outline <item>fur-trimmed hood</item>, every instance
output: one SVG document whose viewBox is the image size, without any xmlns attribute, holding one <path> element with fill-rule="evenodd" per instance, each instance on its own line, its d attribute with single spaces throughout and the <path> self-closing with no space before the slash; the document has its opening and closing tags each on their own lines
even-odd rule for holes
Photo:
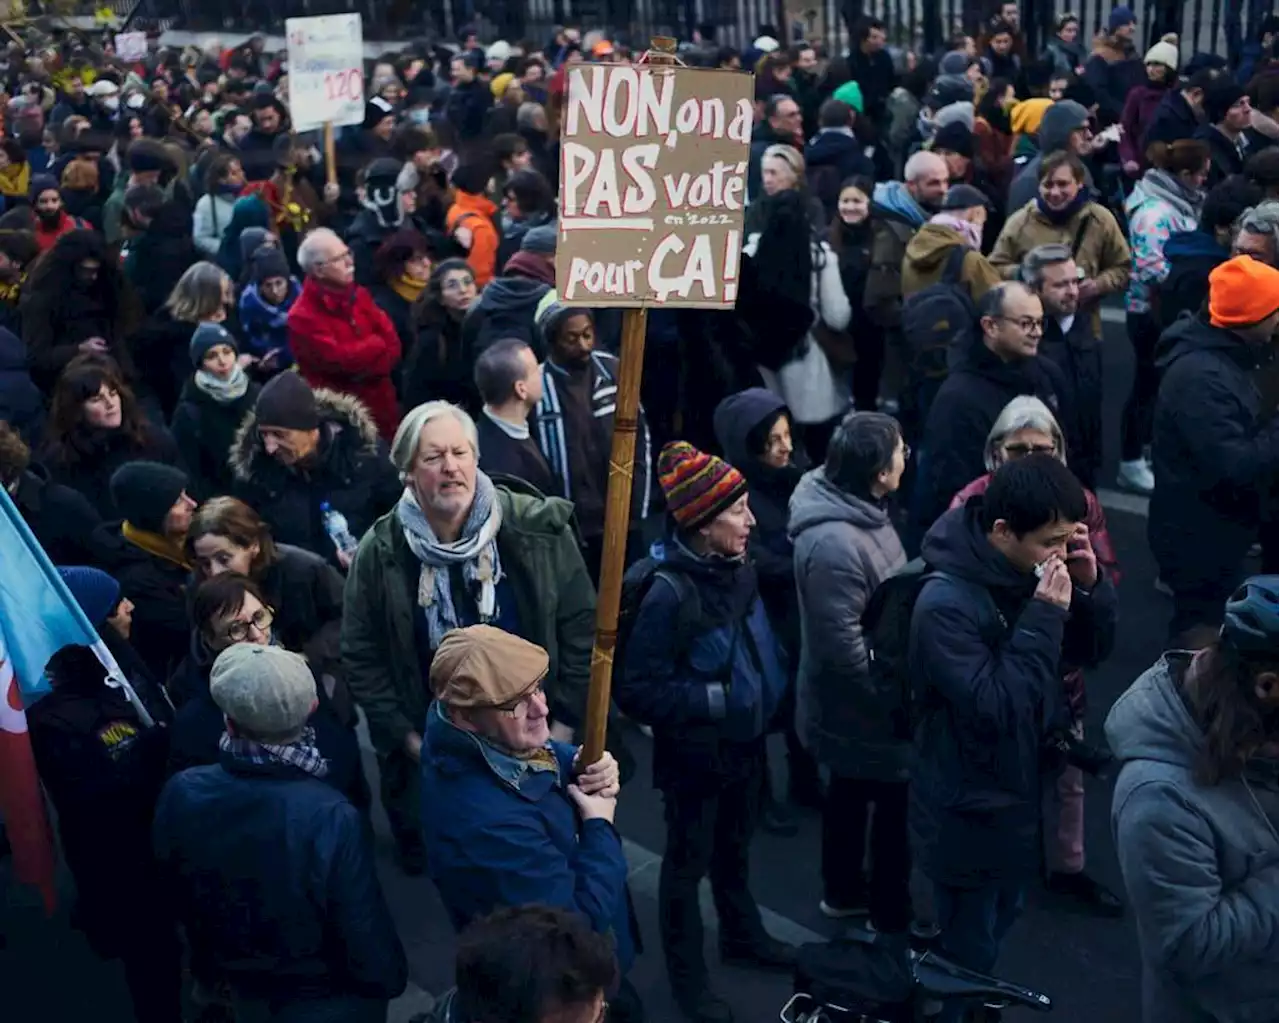
<svg viewBox="0 0 1280 1023">
<path fill-rule="evenodd" d="M 378 435 L 376 424 L 365 406 L 354 397 L 326 389 L 315 389 L 315 394 L 320 420 L 320 458 L 327 472 L 348 479 L 354 475 L 362 458 L 377 457 Z M 250 481 L 276 493 L 285 487 L 294 472 L 267 454 L 258 435 L 256 411 L 251 410 L 241 422 L 229 451 L 229 463 L 236 479 Z"/>
</svg>

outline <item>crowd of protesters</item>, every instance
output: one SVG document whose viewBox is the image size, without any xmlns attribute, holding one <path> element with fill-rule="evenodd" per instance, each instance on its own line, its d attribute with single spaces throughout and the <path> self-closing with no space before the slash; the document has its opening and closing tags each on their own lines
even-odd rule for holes
<svg viewBox="0 0 1280 1023">
<path fill-rule="evenodd" d="M 458 987 L 437 1009 L 442 1022 L 474 1023 L 645 1017 L 629 972 L 642 947 L 614 812 L 642 725 L 666 809 L 658 942 L 677 1005 L 695 1023 L 731 1021 L 705 962 L 699 882 L 710 877 L 724 961 L 788 972 L 796 951 L 767 933 L 747 878 L 753 831 L 795 832 L 798 805 L 821 810 L 822 913 L 891 936 L 934 924 L 945 957 L 988 973 L 1035 877 L 1094 913 L 1138 916 L 1145 1020 L 1253 1020 L 1276 1012 L 1277 570 L 1278 71 L 1276 18 L 1260 24 L 1246 69 L 1165 36 L 1143 41 L 1131 9 L 1117 5 L 1091 43 L 1066 14 L 1037 58 L 1007 2 L 936 56 L 888 49 L 885 24 L 862 18 L 844 57 L 765 29 L 745 51 L 717 45 L 711 24 L 680 49 L 684 63 L 756 73 L 740 298 L 734 311 L 650 310 L 608 751 L 581 764 L 619 375 L 620 316 L 561 300 L 555 286 L 560 118 L 570 66 L 641 55 L 605 33 L 564 26 L 547 45 L 460 38 L 386 54 L 368 69 L 364 122 L 339 132 L 329 166 L 319 136 L 291 130 L 288 63 L 256 37 L 232 49 L 153 46 L 137 63 L 73 35 L 5 53 L 0 207 L 0 481 L 157 723 L 106 686 L 88 648 L 64 648 L 48 667 L 53 692 L 28 709 L 33 744 L 94 949 L 122 959 L 139 1023 L 184 1019 L 379 1021 L 406 983 L 407 960 L 374 872 L 370 808 L 378 789 L 404 873 L 430 876 L 459 931 Z M 1105 736 L 1121 765 L 1112 818 L 1126 892 L 1112 892 L 1086 870 L 1083 778 L 1111 756 L 1085 731 L 1086 678 L 1116 647 L 1120 565 L 1097 490 L 1112 484 L 1150 498 L 1148 541 L 1173 606 L 1167 654 L 1111 710 Z M 1104 424 L 1103 325 L 1121 314 L 1136 366 L 1120 424 Z M 787 734 L 788 793 L 769 792 L 764 747 L 771 731 Z M 1122 432 L 1118 476 L 1104 479 L 1103 433 Z M 355 736 L 362 717 L 377 757 L 377 779 L 366 777 Z M 931 882 L 927 910 L 911 899 L 912 870 Z M 954 1005 L 942 1019 L 992 1019 L 981 1006 Z"/>
</svg>

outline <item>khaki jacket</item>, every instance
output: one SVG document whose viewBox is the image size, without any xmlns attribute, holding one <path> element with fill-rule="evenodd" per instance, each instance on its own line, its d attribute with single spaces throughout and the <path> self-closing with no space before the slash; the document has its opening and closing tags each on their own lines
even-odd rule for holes
<svg viewBox="0 0 1280 1023">
<path fill-rule="evenodd" d="M 952 228 L 941 224 L 927 223 L 918 230 L 907 245 L 902 263 L 902 294 L 904 299 L 940 281 L 953 246 L 965 244 L 962 235 Z M 991 287 L 1000 283 L 1000 275 L 980 252 L 970 251 L 965 255 L 959 280 L 968 287 L 970 298 L 976 305 Z"/>
<path fill-rule="evenodd" d="M 1124 233 L 1112 214 L 1100 204 L 1090 202 L 1062 226 L 1053 224 L 1040 212 L 1034 199 L 1013 214 L 1006 222 L 989 257 L 990 262 L 1005 279 L 1013 279 L 1024 256 L 1035 247 L 1046 244 L 1063 244 L 1073 248 L 1083 221 L 1088 221 L 1076 252 L 1075 260 L 1086 276 L 1097 281 L 1102 294 L 1120 293 L 1127 287 L 1130 267 L 1130 253 Z"/>
</svg>

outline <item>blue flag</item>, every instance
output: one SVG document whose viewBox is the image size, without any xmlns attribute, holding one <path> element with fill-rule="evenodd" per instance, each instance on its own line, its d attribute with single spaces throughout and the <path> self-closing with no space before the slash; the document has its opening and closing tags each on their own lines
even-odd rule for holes
<svg viewBox="0 0 1280 1023">
<path fill-rule="evenodd" d="M 53 654 L 69 644 L 90 647 L 104 667 L 104 683 L 121 689 L 139 711 L 142 722 L 149 726 L 152 722 L 106 646 L 17 509 L 6 490 L 0 486 L 0 605 L 0 646 L 6 653 L 27 706 L 51 689 L 44 670 Z"/>
</svg>

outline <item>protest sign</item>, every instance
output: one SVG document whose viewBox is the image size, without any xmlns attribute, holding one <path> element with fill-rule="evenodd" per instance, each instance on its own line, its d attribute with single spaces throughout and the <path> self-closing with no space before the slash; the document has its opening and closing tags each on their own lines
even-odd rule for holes
<svg viewBox="0 0 1280 1023">
<path fill-rule="evenodd" d="M 563 301 L 595 307 L 656 305 L 732 309 L 737 293 L 747 170 L 753 121 L 752 76 L 742 73 L 671 66 L 582 64 L 570 67 L 562 119 L 559 241 L 556 262 L 557 289 Z"/>
<path fill-rule="evenodd" d="M 363 121 L 365 106 L 363 75 L 363 48 L 361 18 L 359 14 L 333 15 L 286 19 L 287 52 L 289 65 L 289 109 L 294 131 L 311 131 L 328 124 L 335 126 L 358 124 Z"/>
<path fill-rule="evenodd" d="M 114 38 L 114 43 L 117 57 L 122 61 L 129 62 L 144 60 L 148 52 L 146 32 L 125 32 L 117 34 Z"/>
</svg>

